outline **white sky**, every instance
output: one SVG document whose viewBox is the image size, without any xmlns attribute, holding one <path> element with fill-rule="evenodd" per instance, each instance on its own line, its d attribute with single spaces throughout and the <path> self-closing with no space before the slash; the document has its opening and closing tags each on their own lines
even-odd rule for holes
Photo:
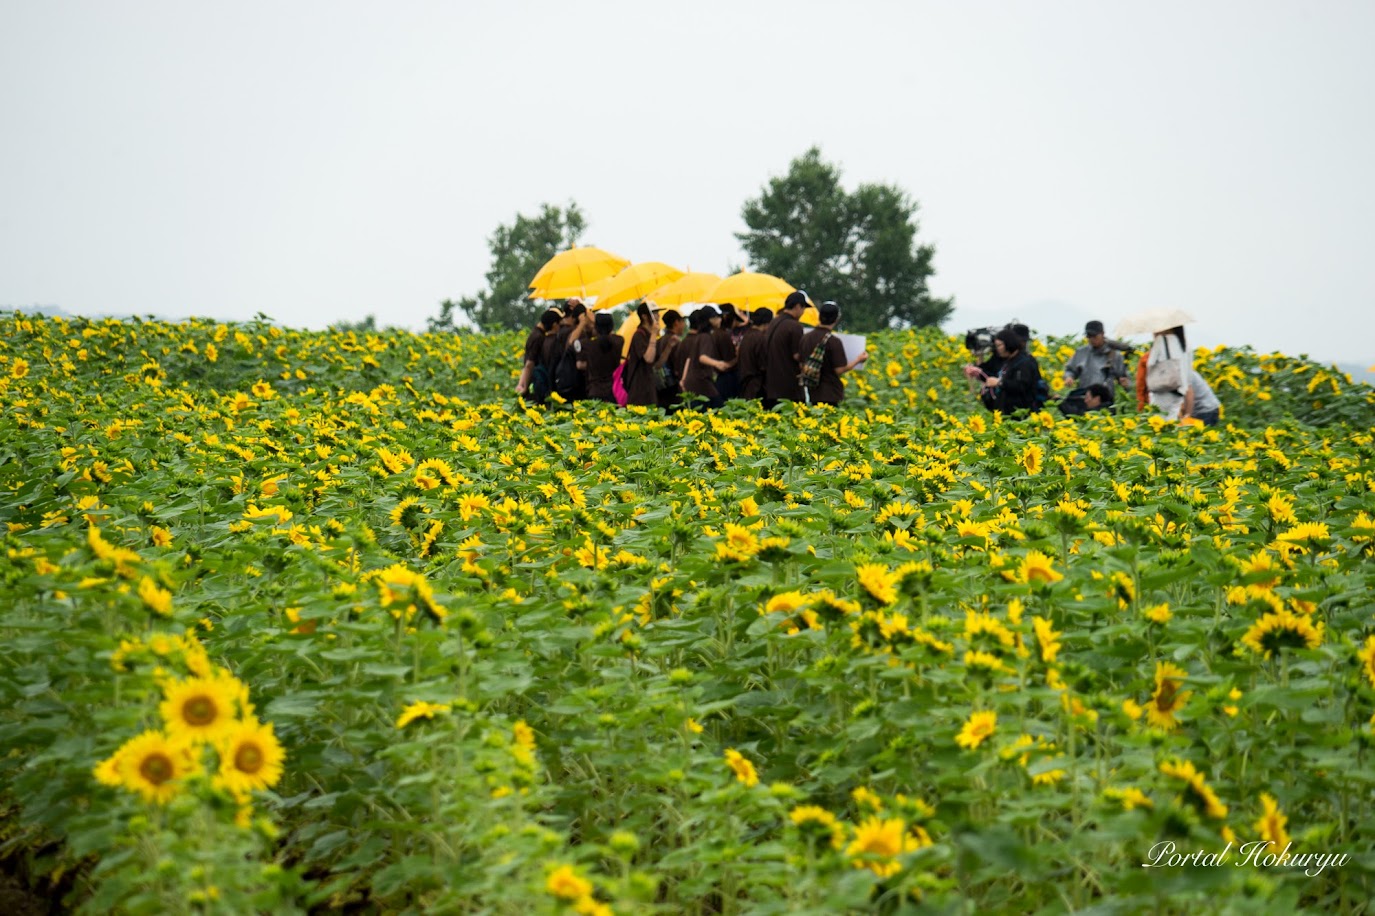
<svg viewBox="0 0 1375 916">
<path fill-rule="evenodd" d="M 485 239 L 497 225 L 548 203 L 578 202 L 591 220 L 585 240 L 629 257 L 718 272 L 745 261 L 736 241 L 742 203 L 814 143 L 842 169 L 847 188 L 864 181 L 894 182 L 920 201 L 921 239 L 937 246 L 934 292 L 957 297 L 952 329 L 1019 316 L 1045 331 L 1078 330 L 1086 317 L 1114 321 L 1137 309 L 1168 305 L 1192 312 L 1191 342 L 1247 344 L 1330 360 L 1375 362 L 1375 2 L 823 2 L 567 3 L 355 2 L 85 2 L 0 0 L 0 307 L 56 305 L 72 313 L 127 312 L 245 318 L 261 311 L 290 326 L 318 327 L 375 312 L 383 323 L 420 328 L 442 299 L 476 292 L 490 263 Z"/>
</svg>

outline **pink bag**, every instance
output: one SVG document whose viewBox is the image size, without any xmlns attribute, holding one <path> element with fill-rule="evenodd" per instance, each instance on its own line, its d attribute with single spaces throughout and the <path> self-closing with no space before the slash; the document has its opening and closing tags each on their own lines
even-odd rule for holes
<svg viewBox="0 0 1375 916">
<path fill-rule="evenodd" d="M 623 375 L 625 364 L 623 363 L 615 369 L 612 378 L 612 384 L 613 396 L 618 406 L 625 407 L 628 402 L 628 393 L 624 385 L 623 379 Z"/>
</svg>

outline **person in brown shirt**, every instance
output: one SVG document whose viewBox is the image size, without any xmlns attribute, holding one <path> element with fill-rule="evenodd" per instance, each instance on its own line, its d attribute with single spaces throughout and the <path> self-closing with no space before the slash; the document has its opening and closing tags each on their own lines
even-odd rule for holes
<svg viewBox="0 0 1375 916">
<path fill-rule="evenodd" d="M 632 336 L 621 380 L 628 394 L 627 404 L 651 407 L 657 406 L 657 387 L 654 375 L 654 369 L 658 351 L 659 326 L 657 317 L 648 304 L 642 302 L 637 309 L 639 325 Z"/>
<path fill-rule="evenodd" d="M 763 394 L 764 369 L 765 365 L 765 328 L 773 318 L 773 314 L 769 309 L 760 307 L 752 313 L 749 324 L 745 327 L 737 350 L 737 366 L 740 377 L 740 396 L 745 399 L 758 400 Z"/>
<path fill-rule="evenodd" d="M 795 290 L 786 297 L 783 309 L 773 320 L 766 331 L 764 393 L 763 406 L 770 410 L 782 400 L 802 401 L 803 396 L 798 377 L 800 366 L 798 354 L 803 328 L 798 319 L 806 308 L 808 300 L 805 291 Z"/>
<path fill-rule="evenodd" d="M 656 360 L 656 383 L 658 387 L 658 404 L 666 410 L 672 409 L 676 404 L 680 390 L 678 382 L 682 375 L 685 353 L 682 346 L 682 338 L 687 327 L 686 320 L 675 310 L 667 310 L 661 317 L 664 332 L 659 341 L 659 355 Z"/>
<path fill-rule="evenodd" d="M 578 340 L 574 345 L 578 348 L 580 356 L 577 367 L 587 373 L 587 398 L 615 403 L 613 388 L 613 374 L 621 362 L 621 355 L 624 341 L 620 335 L 613 332 L 614 322 L 610 314 L 600 313 L 595 316 L 594 323 L 595 335 L 589 340 Z"/>
<path fill-rule="evenodd" d="M 707 399 L 709 408 L 719 407 L 723 402 L 715 383 L 715 372 L 727 368 L 728 364 L 718 357 L 714 332 L 720 318 L 719 312 L 712 306 L 705 306 L 691 315 L 691 323 L 697 328 L 681 345 L 686 348 L 683 374 L 680 380 L 680 385 L 684 394 L 696 395 Z"/>
<path fill-rule="evenodd" d="M 524 346 L 522 371 L 516 387 L 516 395 L 523 398 L 529 392 L 534 379 L 535 368 L 542 363 L 546 339 L 553 331 L 563 317 L 562 312 L 556 309 L 550 309 L 545 311 L 540 320 L 528 335 Z"/>
<path fill-rule="evenodd" d="M 867 358 L 867 351 L 858 355 L 855 360 L 846 363 L 843 343 L 834 336 L 834 330 L 840 319 L 840 309 L 837 303 L 828 300 L 818 308 L 819 326 L 803 334 L 798 350 L 801 361 L 805 363 L 819 344 L 824 346 L 824 356 L 817 385 L 809 391 L 810 403 L 838 406 L 844 398 L 844 384 L 840 376 L 850 371 Z"/>
<path fill-rule="evenodd" d="M 719 372 L 716 379 L 716 386 L 722 402 L 739 397 L 740 384 L 739 380 L 736 338 L 740 317 L 733 304 L 725 303 L 720 306 L 720 321 L 713 321 L 712 335 L 717 357 L 726 364 L 727 368 Z"/>
</svg>

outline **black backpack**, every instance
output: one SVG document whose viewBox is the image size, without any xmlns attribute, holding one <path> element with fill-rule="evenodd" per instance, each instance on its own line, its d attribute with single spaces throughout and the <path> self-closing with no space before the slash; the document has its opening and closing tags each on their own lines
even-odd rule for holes
<svg viewBox="0 0 1375 916">
<path fill-rule="evenodd" d="M 565 347 L 564 351 L 557 363 L 552 378 L 553 390 L 566 400 L 573 401 L 585 398 L 585 383 L 581 372 L 576 366 L 578 355 L 572 345 Z"/>
</svg>

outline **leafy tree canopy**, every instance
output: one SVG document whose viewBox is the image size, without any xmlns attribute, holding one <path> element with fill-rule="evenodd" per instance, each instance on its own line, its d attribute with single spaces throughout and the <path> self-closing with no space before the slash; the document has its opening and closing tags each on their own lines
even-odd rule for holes
<svg viewBox="0 0 1375 916">
<path fill-rule="evenodd" d="M 807 290 L 814 300 L 832 299 L 841 304 L 845 325 L 857 331 L 939 324 L 951 311 L 953 300 L 932 298 L 926 282 L 934 274 L 932 245 L 917 245 L 916 201 L 894 185 L 863 184 L 850 194 L 841 187 L 839 168 L 822 160 L 819 149 L 814 147 L 792 162 L 786 176 L 771 178 L 759 197 L 746 201 L 741 212 L 748 231 L 737 234 L 754 270 L 777 275 Z"/>
<path fill-rule="evenodd" d="M 493 263 L 486 275 L 486 288 L 475 295 L 442 302 L 440 314 L 426 322 L 430 331 L 453 331 L 459 316 L 483 331 L 529 329 L 537 320 L 546 307 L 526 298 L 529 281 L 544 263 L 559 252 L 576 245 L 586 227 L 586 219 L 576 203 L 571 202 L 564 208 L 543 204 L 539 213 L 532 217 L 518 213 L 512 225 L 499 225 L 488 241 Z"/>
</svg>

